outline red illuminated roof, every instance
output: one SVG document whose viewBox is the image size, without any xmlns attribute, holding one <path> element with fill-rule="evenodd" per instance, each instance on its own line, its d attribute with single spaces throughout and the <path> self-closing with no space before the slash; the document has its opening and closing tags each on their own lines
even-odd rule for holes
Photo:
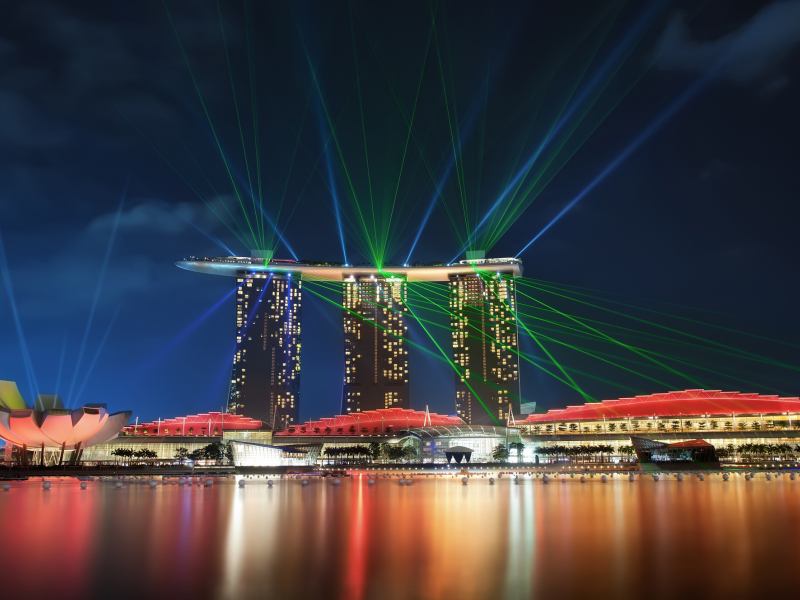
<svg viewBox="0 0 800 600">
<path fill-rule="evenodd" d="M 260 429 L 263 425 L 262 421 L 254 420 L 250 418 L 228 413 L 211 412 L 209 413 L 175 418 L 125 427 L 122 432 L 132 435 L 221 435 L 224 430 L 247 430 Z"/>
<path fill-rule="evenodd" d="M 569 406 L 565 409 L 551 410 L 544 414 L 534 414 L 525 419 L 524 423 L 578 420 L 586 420 L 658 417 L 676 416 L 729 415 L 776 414 L 781 413 L 800 414 L 800 397 L 779 397 L 775 395 L 759 395 L 755 393 L 725 392 L 714 390 L 695 389 L 609 400 L 577 406 Z"/>
<path fill-rule="evenodd" d="M 435 413 L 429 413 L 426 421 L 426 411 L 415 411 L 410 409 L 392 408 L 343 415 L 307 422 L 274 435 L 304 435 L 308 436 L 325 435 L 361 435 L 385 433 L 416 427 L 444 425 L 457 425 L 463 423 L 459 417 L 439 415 Z"/>
</svg>

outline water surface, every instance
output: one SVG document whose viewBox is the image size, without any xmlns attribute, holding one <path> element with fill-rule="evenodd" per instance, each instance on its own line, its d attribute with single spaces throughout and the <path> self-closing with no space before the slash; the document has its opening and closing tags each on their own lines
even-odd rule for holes
<svg viewBox="0 0 800 600">
<path fill-rule="evenodd" d="M 75 479 L 54 480 L 49 492 L 36 480 L 12 484 L 11 492 L 0 492 L 3 589 L 5 598 L 329 598 L 333 599 L 478 598 L 673 598 L 677 597 L 740 598 L 781 593 L 796 595 L 796 549 L 800 540 L 800 481 L 790 481 L 787 475 L 767 482 L 763 475 L 747 483 L 741 477 L 674 480 L 622 479 L 542 483 L 528 478 L 518 485 L 505 478 L 491 486 L 487 479 L 473 478 L 466 487 L 457 479 L 432 480 L 416 475 L 412 487 L 399 486 L 397 479 L 381 479 L 371 488 L 364 479 L 343 479 L 339 488 L 318 480 L 303 488 L 297 480 L 278 480 L 271 490 L 262 479 L 239 490 L 232 480 L 218 481 L 212 488 L 129 484 L 118 490 L 109 483 L 93 482 L 83 491 Z"/>
</svg>

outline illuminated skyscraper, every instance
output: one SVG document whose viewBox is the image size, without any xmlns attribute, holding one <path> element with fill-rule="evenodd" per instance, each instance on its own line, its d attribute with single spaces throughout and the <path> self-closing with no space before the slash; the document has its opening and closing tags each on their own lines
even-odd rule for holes
<svg viewBox="0 0 800 600">
<path fill-rule="evenodd" d="M 236 349 L 233 361 L 228 411 L 263 421 L 278 428 L 285 428 L 299 422 L 300 357 L 301 345 L 302 281 L 287 274 L 255 273 L 248 278 L 243 275 L 237 278 L 237 285 L 241 285 L 236 296 Z"/>
<path fill-rule="evenodd" d="M 404 322 L 407 311 L 407 285 L 404 277 L 352 276 L 345 278 L 343 287 L 345 366 L 342 414 L 353 413 L 382 408 L 409 408 L 407 328 Z"/>
<path fill-rule="evenodd" d="M 456 368 L 456 413 L 469 424 L 484 425 L 505 424 L 509 414 L 509 406 L 513 407 L 513 415 L 520 415 L 520 393 L 518 355 L 518 328 L 515 317 L 516 309 L 515 281 L 512 274 L 489 273 L 485 272 L 451 276 L 449 297 L 454 361 Z"/>
</svg>

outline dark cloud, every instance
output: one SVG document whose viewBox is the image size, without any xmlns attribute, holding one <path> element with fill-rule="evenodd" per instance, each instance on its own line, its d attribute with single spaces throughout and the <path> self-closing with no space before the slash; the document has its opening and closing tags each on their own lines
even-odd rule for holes
<svg viewBox="0 0 800 600">
<path fill-rule="evenodd" d="M 656 46 L 656 64 L 663 69 L 693 72 L 704 72 L 722 63 L 721 76 L 740 85 L 755 85 L 770 93 L 778 91 L 787 85 L 789 78 L 781 69 L 782 63 L 789 53 L 800 41 L 800 0 L 789 0 L 784 2 L 775 2 L 764 8 L 738 29 L 714 40 L 702 41 L 695 39 L 687 26 L 683 15 L 677 15 L 670 21 Z"/>
<path fill-rule="evenodd" d="M 19 148 L 37 148 L 54 146 L 66 143 L 70 139 L 69 131 L 54 120 L 37 111 L 21 97 L 12 93 L 0 91 L 0 114 L 4 116 L 0 121 L 0 144 L 9 144 Z"/>
</svg>

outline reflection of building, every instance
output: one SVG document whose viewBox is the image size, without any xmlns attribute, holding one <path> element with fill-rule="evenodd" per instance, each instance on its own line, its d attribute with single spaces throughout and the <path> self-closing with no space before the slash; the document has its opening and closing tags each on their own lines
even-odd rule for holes
<svg viewBox="0 0 800 600">
<path fill-rule="evenodd" d="M 373 276 L 350 277 L 344 281 L 342 303 L 343 307 L 345 368 L 342 413 L 356 413 L 370 410 L 409 407 L 407 327 L 404 323 L 407 297 L 407 285 L 404 279 L 394 277 L 386 278 Z"/>
<path fill-rule="evenodd" d="M 236 322 L 236 350 L 234 355 L 229 398 L 229 411 L 274 423 L 276 428 L 287 427 L 299 421 L 300 364 L 301 336 L 302 281 L 292 281 L 291 274 L 269 274 L 259 273 L 246 278 L 242 276 L 237 279 Z"/>
<path fill-rule="evenodd" d="M 0 381 L 0 438 L 12 447 L 12 457 L 22 465 L 34 464 L 47 465 L 62 464 L 66 457 L 72 465 L 77 463 L 86 449 L 116 437 L 130 418 L 131 411 L 108 414 L 105 404 L 90 404 L 73 410 L 65 409 L 59 395 L 38 395 L 34 404 L 35 408 L 30 408 L 20 395 L 16 383 L 8 381 Z"/>
<path fill-rule="evenodd" d="M 520 395 L 518 353 L 518 327 L 516 321 L 516 299 L 514 276 L 505 276 L 500 272 L 489 274 L 477 272 L 471 275 L 455 275 L 450 277 L 450 305 L 454 363 L 456 367 L 456 413 L 468 423 L 488 425 L 506 424 L 511 410 L 515 416 L 520 414 Z"/>
<path fill-rule="evenodd" d="M 788 444 L 794 446 L 800 441 L 800 397 L 763 396 L 753 393 L 725 392 L 710 390 L 686 390 L 590 403 L 549 411 L 543 414 L 534 414 L 517 423 L 528 446 L 525 457 L 532 459 L 532 443 L 538 446 L 558 445 L 566 448 L 577 446 L 610 445 L 615 448 L 631 445 L 631 436 L 666 443 L 674 443 L 692 440 L 705 440 L 716 448 L 718 454 L 743 444 Z"/>
</svg>

